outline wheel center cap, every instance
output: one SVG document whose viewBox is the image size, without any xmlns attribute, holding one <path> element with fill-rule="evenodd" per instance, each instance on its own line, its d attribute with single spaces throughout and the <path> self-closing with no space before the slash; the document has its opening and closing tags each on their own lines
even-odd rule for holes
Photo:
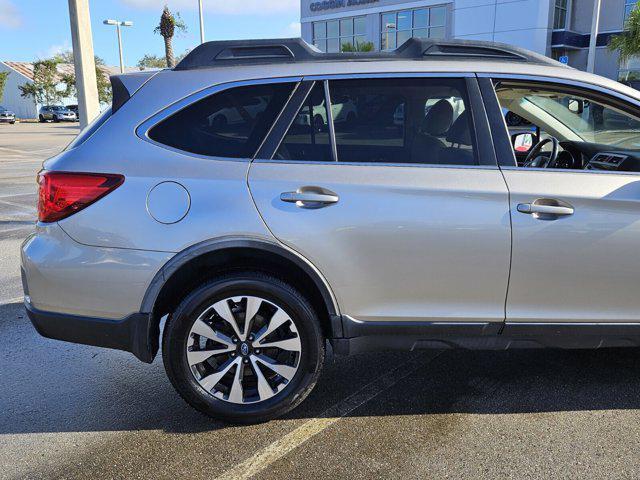
<svg viewBox="0 0 640 480">
<path fill-rule="evenodd" d="M 240 351 L 241 355 L 245 356 L 249 355 L 250 350 L 249 345 L 245 342 L 244 342 L 240 344 Z"/>
</svg>

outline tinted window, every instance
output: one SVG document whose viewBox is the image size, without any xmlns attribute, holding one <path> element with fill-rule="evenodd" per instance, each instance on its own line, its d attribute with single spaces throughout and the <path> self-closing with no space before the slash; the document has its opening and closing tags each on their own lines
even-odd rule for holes
<svg viewBox="0 0 640 480">
<path fill-rule="evenodd" d="M 334 81 L 330 85 L 332 112 L 336 134 L 338 161 L 350 162 L 413 163 L 458 165 L 477 165 L 471 116 L 467 109 L 467 100 L 464 79 L 417 79 L 373 79 Z"/>
<path fill-rule="evenodd" d="M 273 123 L 284 106 L 293 88 L 293 84 L 267 84 L 234 88 L 210 96 L 193 104 L 178 112 L 150 130 L 149 137 L 160 143 L 193 153 L 211 156 L 233 158 L 252 158 Z"/>
<path fill-rule="evenodd" d="M 332 161 L 330 142 L 327 121 L 327 112 L 323 84 L 318 81 L 297 114 L 292 124 L 274 158 L 278 159 L 312 161 Z"/>
</svg>

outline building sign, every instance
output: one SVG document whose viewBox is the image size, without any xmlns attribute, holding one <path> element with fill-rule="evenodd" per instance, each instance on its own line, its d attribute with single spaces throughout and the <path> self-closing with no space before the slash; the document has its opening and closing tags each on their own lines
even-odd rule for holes
<svg viewBox="0 0 640 480">
<path fill-rule="evenodd" d="M 564 64 L 567 65 L 569 64 L 569 57 L 567 56 L 560 56 L 558 60 L 559 62 Z"/>
<path fill-rule="evenodd" d="M 314 2 L 310 4 L 310 10 L 313 12 L 317 12 L 325 10 L 331 10 L 354 6 L 361 6 L 369 4 L 377 3 L 381 0 L 324 0 L 320 1 Z"/>
</svg>

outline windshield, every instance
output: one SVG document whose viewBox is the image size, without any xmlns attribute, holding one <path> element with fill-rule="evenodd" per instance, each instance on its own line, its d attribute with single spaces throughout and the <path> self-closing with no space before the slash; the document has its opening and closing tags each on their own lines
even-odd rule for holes
<svg viewBox="0 0 640 480">
<path fill-rule="evenodd" d="M 526 90 L 513 99 L 516 106 L 512 110 L 548 131 L 557 132 L 565 132 L 563 140 L 578 140 L 590 143 L 605 144 L 628 150 L 640 150 L 640 119 L 624 111 L 586 98 L 555 92 L 550 92 Z"/>
<path fill-rule="evenodd" d="M 53 109 L 51 110 L 55 110 L 59 111 L 62 110 L 66 110 L 66 107 L 60 106 L 55 106 L 51 107 Z"/>
</svg>

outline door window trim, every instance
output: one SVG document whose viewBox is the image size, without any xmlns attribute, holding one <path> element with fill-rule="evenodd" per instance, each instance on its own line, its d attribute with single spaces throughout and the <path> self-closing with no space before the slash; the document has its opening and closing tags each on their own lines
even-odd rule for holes
<svg viewBox="0 0 640 480">
<path fill-rule="evenodd" d="M 285 108 L 287 115 L 282 114 L 278 121 L 288 125 L 284 134 L 279 134 L 282 130 L 281 125 L 274 126 L 272 133 L 280 136 L 276 139 L 268 137 L 264 143 L 276 149 L 260 150 L 253 161 L 264 163 L 313 164 L 333 164 L 359 166 L 414 167 L 429 168 L 447 168 L 495 170 L 498 166 L 491 136 L 491 131 L 484 103 L 481 98 L 479 84 L 475 73 L 469 72 L 394 72 L 392 73 L 373 73 L 312 75 L 303 77 L 302 82 L 323 82 L 325 93 L 325 103 L 330 104 L 330 92 L 329 83 L 334 80 L 381 79 L 427 78 L 460 79 L 465 80 L 472 122 L 478 165 L 452 165 L 420 163 L 401 163 L 355 162 L 339 161 L 331 108 L 328 108 L 329 133 L 334 161 L 281 160 L 273 158 L 285 137 L 289 127 L 294 121 L 297 110 L 291 114 L 293 109 Z M 306 98 L 300 101 L 300 106 L 305 102 Z"/>
</svg>

